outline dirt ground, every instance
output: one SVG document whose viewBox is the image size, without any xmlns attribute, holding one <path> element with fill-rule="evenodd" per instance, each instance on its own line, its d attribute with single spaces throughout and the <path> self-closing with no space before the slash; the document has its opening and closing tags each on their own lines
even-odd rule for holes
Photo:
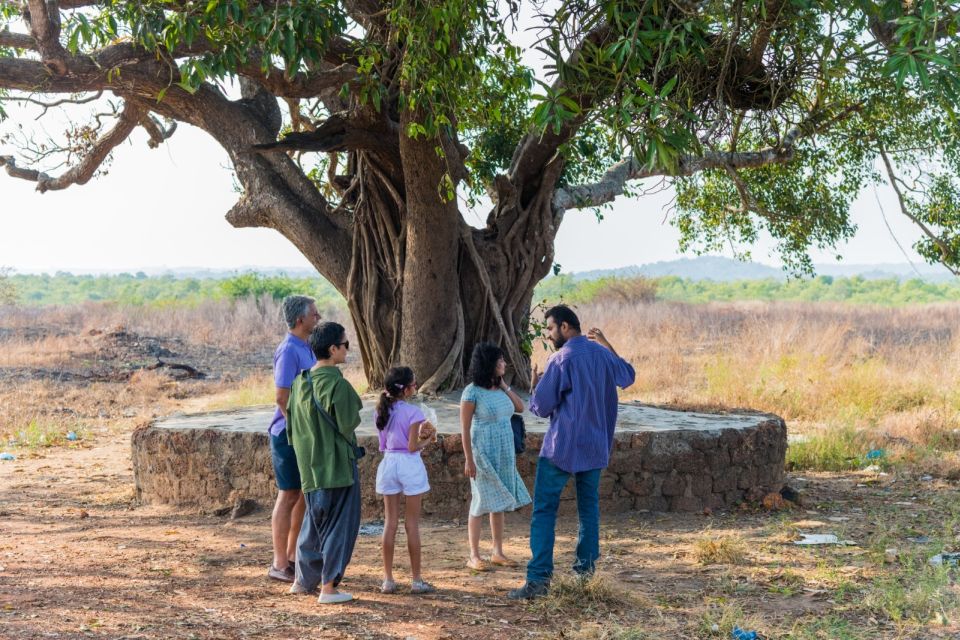
<svg viewBox="0 0 960 640">
<path fill-rule="evenodd" d="M 220 373 L 203 380 L 186 379 L 177 371 L 138 372 L 125 363 L 155 361 L 160 348 L 171 351 L 170 360 L 202 364 L 210 372 L 219 355 L 115 331 L 70 338 L 66 350 L 55 336 L 0 338 L 0 420 L 12 424 L 31 414 L 53 431 L 65 414 L 84 428 L 78 441 L 65 441 L 62 434 L 28 446 L 0 441 L 17 459 L 0 462 L 0 639 L 68 638 L 325 638 L 449 640 L 500 638 L 560 638 L 610 640 L 730 638 L 733 626 L 757 630 L 765 638 L 960 638 L 959 592 L 952 569 L 928 566 L 932 554 L 960 547 L 960 503 L 955 483 L 877 469 L 846 473 L 793 473 L 787 482 L 801 492 L 801 506 L 773 512 L 756 505 L 729 513 L 695 514 L 638 513 L 603 518 L 598 579 L 583 584 L 569 577 L 577 524 L 568 518 L 558 527 L 556 587 L 550 597 L 533 603 L 511 603 L 504 593 L 523 582 L 522 568 L 475 574 L 464 567 L 467 551 L 465 523 L 428 521 L 423 528 L 425 577 L 440 589 L 434 596 L 380 595 L 379 538 L 362 535 L 342 587 L 358 597 L 352 604 L 321 607 L 314 597 L 287 595 L 287 587 L 264 576 L 271 557 L 269 505 L 238 520 L 134 503 L 129 444 L 131 429 L 154 416 L 191 407 L 212 394 L 229 393 L 246 375 L 241 362 L 221 367 L 235 377 L 233 384 Z M 507 555 L 527 560 L 528 511 L 506 518 Z M 831 533 L 854 544 L 806 547 L 793 545 L 802 533 Z M 402 531 L 398 543 L 398 581 L 409 584 Z"/>
<path fill-rule="evenodd" d="M 616 637 L 616 631 L 634 630 L 634 637 L 703 638 L 721 635 L 712 631 L 735 606 L 743 622 L 760 621 L 771 638 L 788 633 L 792 626 L 823 615 L 847 616 L 877 637 L 958 637 L 958 626 L 927 627 L 920 635 L 904 635 L 909 626 L 866 616 L 852 603 L 878 570 L 865 541 L 902 515 L 918 524 L 900 534 L 916 535 L 934 526 L 938 508 L 907 482 L 864 483 L 862 474 L 793 478 L 811 507 L 782 513 L 752 512 L 707 516 L 640 513 L 603 521 L 601 583 L 558 595 L 536 604 L 515 604 L 504 597 L 506 590 L 522 582 L 521 569 L 478 574 L 465 570 L 466 539 L 464 525 L 429 521 L 424 529 L 425 576 L 440 588 L 436 596 L 380 595 L 379 539 L 362 535 L 343 587 L 359 597 L 354 604 L 321 607 L 313 597 L 287 595 L 285 586 L 264 577 L 270 557 L 269 511 L 263 510 L 236 520 L 133 505 L 128 433 L 113 433 L 97 438 L 93 444 L 30 453 L 0 467 L 0 636 L 7 638 L 398 638 L 439 639 L 550 637 Z M 838 532 L 859 546 L 798 548 L 790 543 L 796 530 Z M 697 557 L 703 540 L 743 540 L 725 563 L 703 565 Z M 507 522 L 508 554 L 526 559 L 526 514 L 515 514 Z M 562 574 L 571 561 L 576 524 L 568 520 L 560 526 L 557 560 Z M 938 497 L 955 496 L 953 488 L 939 487 Z M 846 602 L 838 585 L 846 582 Z M 398 578 L 409 576 L 403 564 Z"/>
</svg>

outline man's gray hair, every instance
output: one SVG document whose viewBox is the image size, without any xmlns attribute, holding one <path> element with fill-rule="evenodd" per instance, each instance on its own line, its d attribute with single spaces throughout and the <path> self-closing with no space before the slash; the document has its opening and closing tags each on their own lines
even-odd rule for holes
<svg viewBox="0 0 960 640">
<path fill-rule="evenodd" d="M 283 318 L 290 330 L 296 327 L 297 320 L 307 314 L 309 305 L 315 302 L 314 298 L 302 295 L 291 295 L 284 298 L 281 304 L 281 309 Z"/>
</svg>

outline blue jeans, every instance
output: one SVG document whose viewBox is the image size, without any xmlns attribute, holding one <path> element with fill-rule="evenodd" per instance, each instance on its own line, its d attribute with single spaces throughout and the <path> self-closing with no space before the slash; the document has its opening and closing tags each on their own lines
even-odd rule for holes
<svg viewBox="0 0 960 640">
<path fill-rule="evenodd" d="M 541 456 L 538 460 L 534 491 L 533 510 L 530 531 L 530 548 L 533 556 L 527 566 L 527 581 L 531 583 L 549 582 L 553 572 L 553 559 L 556 520 L 561 494 L 571 476 L 575 477 L 579 528 L 576 558 L 573 568 L 578 574 L 588 574 L 593 572 L 596 561 L 599 557 L 599 483 L 601 470 L 597 469 L 571 474 L 560 469 Z"/>
</svg>

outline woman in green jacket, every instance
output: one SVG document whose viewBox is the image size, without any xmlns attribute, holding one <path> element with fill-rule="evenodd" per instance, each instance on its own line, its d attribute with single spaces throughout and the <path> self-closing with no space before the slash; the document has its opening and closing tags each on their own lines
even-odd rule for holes
<svg viewBox="0 0 960 640">
<path fill-rule="evenodd" d="M 361 498 L 357 463 L 358 451 L 355 431 L 360 423 L 361 399 L 337 366 L 345 362 L 349 346 L 344 327 L 333 322 L 319 324 L 310 335 L 310 345 L 318 361 L 313 368 L 299 375 L 292 385 L 288 408 L 288 438 L 295 451 L 306 503 L 306 512 L 298 540 L 295 581 L 291 593 L 312 593 L 320 586 L 319 603 L 326 604 L 352 601 L 352 595 L 337 589 L 351 558 L 358 533 L 361 510 Z"/>
</svg>

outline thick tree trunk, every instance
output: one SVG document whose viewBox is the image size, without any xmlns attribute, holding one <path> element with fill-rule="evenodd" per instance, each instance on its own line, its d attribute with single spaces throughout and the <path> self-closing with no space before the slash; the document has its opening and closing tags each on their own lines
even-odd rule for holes
<svg viewBox="0 0 960 640">
<path fill-rule="evenodd" d="M 356 163 L 356 179 L 354 209 L 354 223 L 350 269 L 344 293 L 355 328 L 366 375 L 371 388 L 379 387 L 387 368 L 399 360 L 401 328 L 402 279 L 405 268 L 406 204 L 402 177 L 394 176 L 383 167 L 382 159 L 371 153 L 358 152 L 352 161 Z"/>
<path fill-rule="evenodd" d="M 437 189 L 445 169 L 432 144 L 408 140 L 402 144 L 404 174 L 402 180 L 379 168 L 375 155 L 356 154 L 359 197 L 356 201 L 351 271 L 345 291 L 370 387 L 378 389 L 388 368 L 402 363 L 413 368 L 425 392 L 454 387 L 464 383 L 472 350 L 477 342 L 490 341 L 502 347 L 508 362 L 508 379 L 519 388 L 527 387 L 530 359 L 524 345 L 534 287 L 551 269 L 556 222 L 550 203 L 552 176 L 547 171 L 541 193 L 524 205 L 518 198 L 503 197 L 486 229 L 472 229 L 464 223 L 455 202 L 442 202 Z"/>
<path fill-rule="evenodd" d="M 462 359 L 464 336 L 464 317 L 459 288 L 458 261 L 460 228 L 464 224 L 455 199 L 446 200 L 441 194 L 441 186 L 448 167 L 436 150 L 437 142 L 429 139 L 401 136 L 400 147 L 405 182 L 407 186 L 406 262 L 402 282 L 403 297 L 401 309 L 402 320 L 400 358 L 404 364 L 414 369 L 425 392 L 455 386 L 462 381 Z M 401 129 L 406 130 L 410 115 L 408 111 L 401 120 Z"/>
</svg>

